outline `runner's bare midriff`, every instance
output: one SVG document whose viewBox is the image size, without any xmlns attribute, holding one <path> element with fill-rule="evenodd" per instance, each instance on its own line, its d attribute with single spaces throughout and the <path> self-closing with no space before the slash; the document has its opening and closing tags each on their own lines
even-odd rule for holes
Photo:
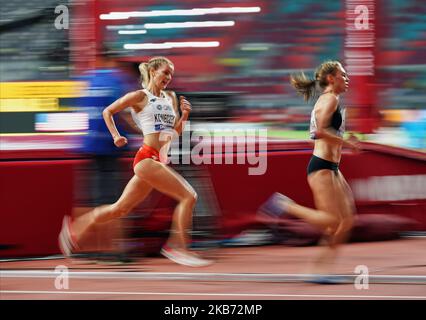
<svg viewBox="0 0 426 320">
<path fill-rule="evenodd" d="M 160 141 L 160 133 L 152 133 L 145 136 L 144 137 L 143 143 L 155 149 L 159 152 L 162 147 L 170 143 L 170 141 L 168 137 L 166 141 Z"/>
<path fill-rule="evenodd" d="M 339 163 L 341 158 L 342 143 L 333 143 L 324 139 L 317 139 L 319 140 L 315 140 L 314 152 L 312 153 L 316 156 L 322 159 L 336 163 Z"/>
</svg>

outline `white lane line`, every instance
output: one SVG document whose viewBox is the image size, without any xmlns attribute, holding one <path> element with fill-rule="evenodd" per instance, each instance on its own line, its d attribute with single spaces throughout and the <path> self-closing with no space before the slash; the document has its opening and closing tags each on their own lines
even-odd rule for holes
<svg viewBox="0 0 426 320">
<path fill-rule="evenodd" d="M 250 273 L 221 273 L 167 272 L 94 272 L 87 272 L 67 271 L 68 278 L 93 279 L 117 279 L 148 280 L 181 280 L 204 281 L 242 281 L 275 282 L 297 282 L 310 281 L 314 280 L 317 276 L 310 274 L 294 274 Z M 369 283 L 415 284 L 426 285 L 426 276 L 390 275 L 373 275 L 369 274 Z M 54 278 L 58 276 L 58 272 L 46 270 L 0 270 L 0 277 L 5 278 Z M 353 283 L 358 275 L 326 275 L 328 279 L 336 280 L 341 283 Z"/>
<path fill-rule="evenodd" d="M 262 293 L 208 293 L 174 292 L 129 292 L 99 291 L 101 292 L 93 291 L 65 291 L 67 290 L 59 291 L 31 291 L 9 290 L 1 290 L 0 293 L 5 294 L 65 294 L 72 295 L 70 294 L 81 295 L 159 295 L 182 296 L 215 296 L 256 297 L 273 297 L 300 298 L 347 298 L 352 299 L 356 298 L 365 299 L 422 299 L 426 300 L 426 296 L 391 296 L 357 295 L 304 295 L 284 294 Z"/>
</svg>

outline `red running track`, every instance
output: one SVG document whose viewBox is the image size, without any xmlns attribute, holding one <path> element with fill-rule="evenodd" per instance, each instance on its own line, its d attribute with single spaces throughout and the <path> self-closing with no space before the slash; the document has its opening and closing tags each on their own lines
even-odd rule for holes
<svg viewBox="0 0 426 320">
<path fill-rule="evenodd" d="M 223 248 L 206 251 L 204 255 L 214 259 L 216 263 L 209 267 L 197 269 L 178 265 L 162 257 L 144 258 L 133 264 L 118 266 L 110 266 L 94 264 L 84 264 L 83 261 L 74 262 L 60 258 L 52 260 L 1 262 L 1 300 L 17 299 L 44 300 L 75 300 L 131 299 L 150 300 L 262 300 L 323 299 L 327 300 L 350 299 L 421 299 L 426 300 L 426 255 L 424 249 L 426 245 L 426 239 L 418 238 L 383 242 L 355 243 L 344 245 L 334 266 L 334 274 L 355 275 L 354 271 L 357 265 L 367 265 L 371 280 L 368 285 L 368 289 L 357 289 L 353 283 L 333 285 L 314 284 L 301 281 L 283 281 L 266 278 L 274 275 L 291 274 L 295 276 L 309 272 L 310 263 L 321 247 L 296 247 L 274 246 Z M 56 290 L 55 285 L 55 275 L 53 271 L 59 265 L 67 266 L 72 274 L 79 272 L 95 272 L 92 276 L 85 278 L 70 276 L 68 289 Z M 264 280 L 250 281 L 214 278 L 214 274 L 227 274 L 235 279 L 242 274 L 256 274 Z M 51 274 L 49 278 L 22 277 L 37 269 Z M 417 282 L 401 283 L 401 279 L 408 276 L 421 276 L 423 281 Z M 174 273 L 179 273 L 190 279 L 182 280 L 173 280 L 169 277 Z M 372 278 L 387 275 L 387 283 L 378 283 Z M 160 278 L 155 280 L 145 278 L 155 272 L 160 273 Z M 196 279 L 203 273 L 209 273 L 213 279 Z M 6 273 L 14 270 L 19 272 L 12 277 L 5 276 Z"/>
</svg>

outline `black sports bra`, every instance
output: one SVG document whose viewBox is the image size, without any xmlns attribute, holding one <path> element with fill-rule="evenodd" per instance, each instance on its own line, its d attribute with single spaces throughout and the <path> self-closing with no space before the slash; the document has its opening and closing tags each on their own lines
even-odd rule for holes
<svg viewBox="0 0 426 320">
<path fill-rule="evenodd" d="M 341 110 L 340 105 L 338 105 L 336 111 L 333 113 L 331 121 L 331 127 L 335 129 L 336 131 L 339 130 L 342 124 L 343 120 L 342 114 Z"/>
<path fill-rule="evenodd" d="M 339 105 L 338 105 L 336 110 L 333 114 L 331 120 L 330 126 L 329 127 L 334 129 L 336 131 L 336 135 L 343 137 L 345 130 L 345 108 L 344 108 Z M 311 139 L 315 139 L 315 133 L 317 129 L 314 109 L 311 113 L 310 132 L 310 137 Z"/>
</svg>

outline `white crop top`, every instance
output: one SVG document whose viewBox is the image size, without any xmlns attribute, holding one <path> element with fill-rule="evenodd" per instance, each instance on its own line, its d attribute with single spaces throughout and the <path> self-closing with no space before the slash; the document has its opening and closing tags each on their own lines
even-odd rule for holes
<svg viewBox="0 0 426 320">
<path fill-rule="evenodd" d="M 147 95 L 148 102 L 145 107 L 141 111 L 136 113 L 133 108 L 131 108 L 132 116 L 134 120 L 137 125 L 142 131 L 145 136 L 152 133 L 158 133 L 162 131 L 170 130 L 171 131 L 174 127 L 176 118 L 176 114 L 173 105 L 172 98 L 168 96 L 163 92 L 162 93 L 163 97 L 156 97 L 150 92 L 146 89 L 141 90 Z"/>
</svg>

